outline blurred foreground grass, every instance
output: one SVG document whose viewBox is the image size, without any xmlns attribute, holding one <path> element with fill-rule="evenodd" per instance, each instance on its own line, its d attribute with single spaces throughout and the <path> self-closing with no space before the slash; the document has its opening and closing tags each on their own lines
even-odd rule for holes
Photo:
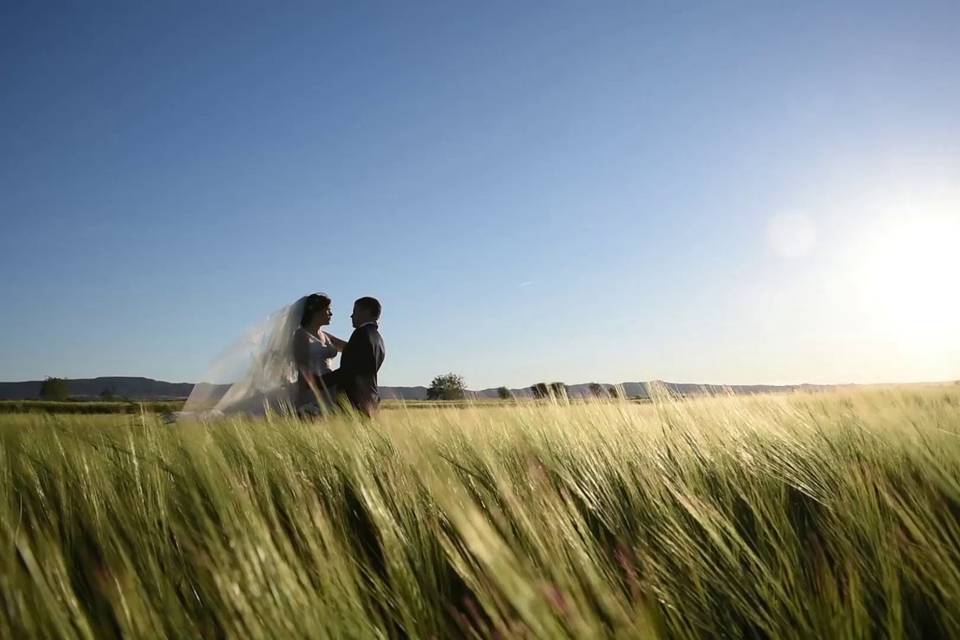
<svg viewBox="0 0 960 640">
<path fill-rule="evenodd" d="M 0 637 L 109 638 L 391 638 L 505 637 L 784 638 L 960 637 L 960 393 L 946 388 L 744 398 L 658 399 L 647 406 L 627 403 L 482 405 L 475 408 L 391 410 L 370 424 L 343 417 L 316 423 L 276 417 L 263 421 L 165 425 L 153 416 L 9 415 L 0 418 Z"/>
</svg>

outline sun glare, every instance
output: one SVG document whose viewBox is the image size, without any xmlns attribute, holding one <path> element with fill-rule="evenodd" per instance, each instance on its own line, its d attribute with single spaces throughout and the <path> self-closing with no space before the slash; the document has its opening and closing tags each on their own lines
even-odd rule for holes
<svg viewBox="0 0 960 640">
<path fill-rule="evenodd" d="M 960 278 L 960 212 L 955 211 L 952 215 L 938 214 L 893 218 L 884 221 L 865 236 L 863 246 L 855 253 L 854 284 L 861 308 L 873 329 L 906 348 L 945 346 L 960 342 L 960 296 L 958 289 Z"/>
</svg>

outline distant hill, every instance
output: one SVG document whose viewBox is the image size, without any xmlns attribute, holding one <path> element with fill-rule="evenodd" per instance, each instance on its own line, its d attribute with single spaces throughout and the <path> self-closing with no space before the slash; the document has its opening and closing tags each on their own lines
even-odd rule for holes
<svg viewBox="0 0 960 640">
<path fill-rule="evenodd" d="M 99 398 L 105 390 L 116 396 L 137 400 L 162 400 L 186 398 L 194 387 L 193 383 L 173 383 L 142 377 L 126 377 L 119 376 L 69 380 L 70 396 L 76 398 Z M 802 390 L 818 391 L 836 388 L 831 385 L 718 385 L 660 382 L 672 395 L 781 393 Z M 0 400 L 37 399 L 42 381 L 26 381 L 22 382 L 0 382 Z M 381 394 L 384 399 L 426 400 L 427 387 L 422 386 L 406 387 L 381 387 Z M 625 382 L 620 384 L 627 397 L 650 397 L 651 382 Z M 567 385 L 569 397 L 585 397 L 590 395 L 590 383 Z M 480 398 L 497 398 L 497 388 L 491 388 L 478 391 L 470 391 L 469 395 Z M 515 397 L 528 397 L 532 395 L 529 387 L 510 390 Z M 612 385 L 605 382 L 602 386 L 606 392 Z"/>
<path fill-rule="evenodd" d="M 381 397 L 385 399 L 408 400 L 425 400 L 427 397 L 427 387 L 421 386 L 415 386 L 411 387 L 380 387 L 380 391 Z"/>
<path fill-rule="evenodd" d="M 194 385 L 190 383 L 173 383 L 142 377 L 133 377 L 118 376 L 81 379 L 72 379 L 68 380 L 71 398 L 99 398 L 103 392 L 107 391 L 118 397 L 124 397 L 136 400 L 158 400 L 184 398 L 188 396 Z M 0 382 L 0 399 L 38 399 L 42 381 L 27 381 L 25 382 Z"/>
<path fill-rule="evenodd" d="M 785 393 L 802 390 L 809 391 L 821 391 L 836 388 L 836 385 L 813 385 L 809 384 L 791 385 L 725 385 L 663 382 L 658 380 L 648 382 L 625 382 L 615 385 L 622 388 L 626 397 L 635 398 L 649 398 L 654 384 L 659 384 L 673 395 L 684 396 L 709 394 L 713 395 L 722 394 L 751 395 L 765 393 Z M 568 397 L 588 397 L 592 395 L 590 383 L 567 385 Z M 496 387 L 475 392 L 477 396 L 484 398 L 498 398 Z M 510 389 L 511 393 L 516 397 L 532 397 L 532 391 L 528 388 Z M 606 393 L 614 385 L 607 383 L 599 383 Z"/>
</svg>

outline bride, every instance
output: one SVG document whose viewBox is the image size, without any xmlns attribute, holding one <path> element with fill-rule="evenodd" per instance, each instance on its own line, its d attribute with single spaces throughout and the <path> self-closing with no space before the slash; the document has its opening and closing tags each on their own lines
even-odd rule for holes
<svg viewBox="0 0 960 640">
<path fill-rule="evenodd" d="M 305 298 L 299 328 L 293 333 L 293 361 L 297 371 L 296 407 L 299 411 L 320 412 L 321 404 L 328 405 L 335 395 L 334 390 L 323 388 L 320 378 L 333 370 L 333 359 L 346 347 L 346 342 L 323 331 L 322 327 L 329 325 L 332 316 L 331 299 L 324 294 L 311 294 Z"/>
<path fill-rule="evenodd" d="M 331 299 L 323 293 L 312 293 L 277 311 L 220 355 L 204 376 L 204 381 L 196 384 L 177 418 L 194 417 L 212 417 L 228 414 L 264 415 L 267 411 L 308 413 L 321 413 L 330 407 L 331 390 L 322 388 L 320 377 L 332 370 L 333 360 L 347 343 L 324 331 L 332 318 Z"/>
</svg>

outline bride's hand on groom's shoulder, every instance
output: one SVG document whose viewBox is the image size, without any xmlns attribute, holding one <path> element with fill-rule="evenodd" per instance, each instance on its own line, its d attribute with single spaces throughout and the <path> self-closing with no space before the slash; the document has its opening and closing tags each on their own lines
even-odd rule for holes
<svg viewBox="0 0 960 640">
<path fill-rule="evenodd" d="M 338 352 L 342 352 L 346 346 L 347 342 L 331 334 L 327 333 L 327 335 L 331 342 L 336 348 Z"/>
</svg>

